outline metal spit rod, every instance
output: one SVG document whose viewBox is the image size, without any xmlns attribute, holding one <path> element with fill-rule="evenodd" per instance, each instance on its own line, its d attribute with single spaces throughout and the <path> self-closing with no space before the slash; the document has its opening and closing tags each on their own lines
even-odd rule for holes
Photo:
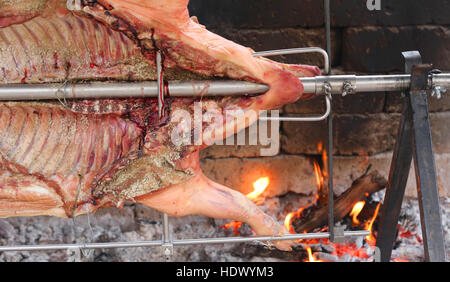
<svg viewBox="0 0 450 282">
<path fill-rule="evenodd" d="M 328 158 L 328 223 L 328 227 L 330 235 L 330 241 L 334 242 L 338 239 L 336 235 L 334 213 L 334 184 L 333 165 L 334 161 L 333 150 L 333 123 L 332 104 L 330 107 L 328 117 Z M 324 21 L 325 27 L 326 47 L 326 51 L 329 59 L 328 62 L 328 72 L 324 73 L 327 75 L 331 74 L 331 31 L 330 0 L 324 0 Z M 323 88 L 326 92 L 327 96 L 331 97 L 331 84 L 324 84 Z M 328 110 L 328 104 L 327 107 Z"/>
<path fill-rule="evenodd" d="M 67 83 L 64 87 L 60 84 L 12 84 L 0 85 L 0 101 L 47 100 L 61 99 L 118 98 L 131 98 L 158 97 L 158 82 L 112 82 L 110 83 L 95 83 L 77 84 Z M 330 86 L 331 94 L 343 94 L 373 92 L 405 91 L 410 87 L 410 74 L 400 74 L 398 75 L 336 75 L 299 78 L 303 84 L 305 93 L 313 93 L 320 95 L 326 95 L 326 85 Z M 171 97 L 206 97 L 229 96 L 238 96 L 262 94 L 270 90 L 267 85 L 241 81 L 174 81 L 168 83 L 168 89 Z M 429 88 L 439 86 L 450 90 L 450 73 L 430 74 Z"/>
<path fill-rule="evenodd" d="M 30 245 L 32 246 L 23 245 L 21 246 L 0 246 L 0 252 L 25 251 L 44 251 L 70 249 L 97 249 L 120 248 L 130 248 L 145 247 L 164 246 L 164 240 L 156 240 L 154 241 L 120 242 L 95 243 L 67 244 Z M 290 234 L 278 237 L 271 236 L 249 237 L 230 237 L 208 238 L 173 240 L 172 243 L 175 246 L 189 245 L 208 244 L 238 243 L 260 241 L 274 241 L 291 240 L 312 239 L 329 238 L 329 233 L 325 232 L 318 233 Z M 344 237 L 355 237 L 368 236 L 371 232 L 364 230 L 360 231 L 348 231 L 344 232 Z"/>
</svg>

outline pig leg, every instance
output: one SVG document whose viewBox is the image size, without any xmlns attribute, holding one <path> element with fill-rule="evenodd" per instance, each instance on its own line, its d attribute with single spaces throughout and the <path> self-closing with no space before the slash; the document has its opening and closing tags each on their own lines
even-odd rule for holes
<svg viewBox="0 0 450 282">
<path fill-rule="evenodd" d="M 171 186 L 165 189 L 158 191 L 136 198 L 137 201 L 162 212 L 175 216 L 182 216 L 194 214 L 199 214 L 219 219 L 230 219 L 245 222 L 249 224 L 258 236 L 281 236 L 288 233 L 283 226 L 278 223 L 274 219 L 263 212 L 251 201 L 241 193 L 214 182 L 207 178 L 203 173 L 199 172 L 196 176 L 184 183 Z M 292 249 L 289 247 L 295 243 L 292 241 L 277 241 L 273 243 L 278 249 L 288 251 Z"/>
</svg>

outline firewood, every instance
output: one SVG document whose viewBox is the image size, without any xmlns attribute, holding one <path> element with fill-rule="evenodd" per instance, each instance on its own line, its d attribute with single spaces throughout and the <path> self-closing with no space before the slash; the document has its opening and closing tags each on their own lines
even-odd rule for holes
<svg viewBox="0 0 450 282">
<path fill-rule="evenodd" d="M 376 171 L 370 173 L 366 172 L 364 175 L 354 181 L 349 189 L 348 189 L 338 197 L 334 197 L 334 218 L 336 222 L 345 217 L 351 210 L 355 203 L 365 200 L 370 195 L 385 188 L 387 184 L 387 180 Z M 293 226 L 296 233 L 310 232 L 317 228 L 327 226 L 328 222 L 328 211 L 329 213 L 328 204 L 319 204 L 306 209 L 305 209 L 299 217 L 293 219 Z"/>
</svg>

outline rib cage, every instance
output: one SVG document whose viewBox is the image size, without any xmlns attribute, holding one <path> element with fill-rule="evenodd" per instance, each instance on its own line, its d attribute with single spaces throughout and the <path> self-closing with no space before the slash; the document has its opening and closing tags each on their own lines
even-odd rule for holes
<svg viewBox="0 0 450 282">
<path fill-rule="evenodd" d="M 123 78 L 132 77 L 139 78 L 140 65 L 132 64 L 133 60 L 143 62 L 141 51 L 132 41 L 120 32 L 114 31 L 95 21 L 73 15 L 68 14 L 63 17 L 59 16 L 43 17 L 39 16 L 22 24 L 17 24 L 0 29 L 0 78 L 5 83 L 41 82 L 70 79 L 86 79 L 94 77 Z"/>
<path fill-rule="evenodd" d="M 75 113 L 58 106 L 36 106 L 32 104 L 0 104 L 0 153 L 4 159 L 21 166 L 31 174 L 38 173 L 46 177 L 54 176 L 65 177 L 76 175 L 85 175 L 92 173 L 107 172 L 120 159 L 127 156 L 131 151 L 137 151 L 139 144 L 138 138 L 142 131 L 134 123 L 128 122 L 115 115 L 88 115 Z"/>
</svg>

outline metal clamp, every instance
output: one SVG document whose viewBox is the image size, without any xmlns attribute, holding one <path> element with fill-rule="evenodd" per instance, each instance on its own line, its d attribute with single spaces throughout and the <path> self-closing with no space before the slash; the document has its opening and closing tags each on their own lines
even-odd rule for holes
<svg viewBox="0 0 450 282">
<path fill-rule="evenodd" d="M 432 97 L 436 96 L 437 99 L 441 99 L 442 93 L 444 93 L 448 90 L 444 87 L 440 86 L 434 86 L 432 89 L 431 95 Z"/>
<path fill-rule="evenodd" d="M 329 239 L 334 243 L 339 244 L 344 243 L 346 238 L 345 233 L 345 227 L 343 226 L 336 226 L 334 227 L 333 238 Z"/>
<path fill-rule="evenodd" d="M 172 256 L 174 252 L 173 247 L 173 243 L 172 234 L 170 234 L 170 236 L 167 241 L 163 234 L 162 241 L 161 249 L 162 253 L 162 254 L 166 259 L 166 261 L 169 261 Z"/>
<path fill-rule="evenodd" d="M 447 89 L 443 86 L 436 84 L 434 80 L 433 79 L 433 75 L 437 74 L 441 74 L 441 71 L 437 69 L 433 70 L 429 73 L 428 82 L 430 86 L 431 84 L 431 95 L 432 97 L 436 96 L 437 99 L 440 99 L 443 93 L 447 92 Z"/>
<path fill-rule="evenodd" d="M 163 216 L 163 226 L 162 243 L 161 247 L 163 256 L 165 256 L 167 261 L 168 261 L 173 254 L 173 243 L 172 234 L 170 233 L 169 226 L 169 222 L 168 215 L 164 213 Z"/>
<path fill-rule="evenodd" d="M 297 48 L 276 50 L 259 52 L 256 52 L 251 55 L 255 56 L 259 56 L 264 57 L 282 55 L 298 54 L 313 53 L 318 53 L 322 55 L 324 60 L 324 71 L 327 76 L 330 71 L 329 57 L 327 53 L 324 49 L 317 47 L 308 47 L 306 48 Z M 269 121 L 304 122 L 311 122 L 322 121 L 326 119 L 330 115 L 331 111 L 331 91 L 329 95 L 325 96 L 326 109 L 324 114 L 320 116 L 302 117 L 264 117 L 259 119 Z"/>
<path fill-rule="evenodd" d="M 344 97 L 348 94 L 352 94 L 356 88 L 356 86 L 352 85 L 353 84 L 349 81 L 345 81 L 343 85 L 343 89 L 342 96 Z"/>
</svg>

